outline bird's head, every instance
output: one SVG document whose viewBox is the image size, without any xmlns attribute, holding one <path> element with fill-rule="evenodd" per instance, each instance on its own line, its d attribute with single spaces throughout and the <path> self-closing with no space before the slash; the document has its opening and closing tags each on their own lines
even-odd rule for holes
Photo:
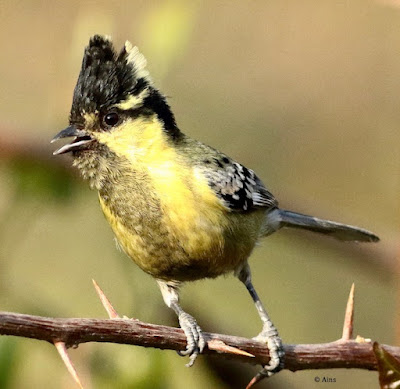
<svg viewBox="0 0 400 389">
<path fill-rule="evenodd" d="M 85 49 L 82 66 L 74 92 L 68 127 L 60 132 L 53 138 L 52 142 L 62 138 L 73 137 L 72 141 L 55 151 L 55 155 L 71 152 L 74 157 L 83 157 L 89 153 L 93 154 L 107 147 L 116 153 L 116 149 L 133 148 L 141 136 L 146 137 L 146 129 L 157 127 L 163 136 L 173 140 L 179 137 L 180 133 L 176 125 L 174 117 L 163 95 L 153 86 L 148 72 L 146 68 L 146 61 L 143 55 L 130 42 L 126 42 L 121 51 L 117 53 L 114 48 L 110 38 L 105 36 L 95 35 L 90 40 L 89 44 Z"/>
</svg>

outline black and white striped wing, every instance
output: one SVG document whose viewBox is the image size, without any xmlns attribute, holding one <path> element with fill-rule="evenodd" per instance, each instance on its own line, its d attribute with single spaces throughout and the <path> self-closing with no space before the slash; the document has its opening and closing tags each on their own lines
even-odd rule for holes
<svg viewBox="0 0 400 389">
<path fill-rule="evenodd" d="M 217 195 L 230 210 L 246 212 L 260 207 L 271 208 L 277 207 L 278 203 L 274 196 L 267 190 L 261 181 L 252 170 L 247 168 L 240 164 L 231 160 L 225 156 L 215 158 L 205 171 L 205 174 L 208 179 L 210 187 L 215 191 Z"/>
</svg>

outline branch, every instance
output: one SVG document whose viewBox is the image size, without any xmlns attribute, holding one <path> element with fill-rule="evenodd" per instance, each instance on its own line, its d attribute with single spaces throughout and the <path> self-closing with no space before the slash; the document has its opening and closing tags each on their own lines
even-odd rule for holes
<svg viewBox="0 0 400 389">
<path fill-rule="evenodd" d="M 7 312 L 0 312 L 0 334 L 18 336 L 47 341 L 51 343 L 62 342 L 68 347 L 76 346 L 82 343 L 91 342 L 105 342 L 135 345 L 162 349 L 185 350 L 186 346 L 186 337 L 181 329 L 159 325 L 145 323 L 135 319 L 105 319 L 73 318 L 69 319 L 59 318 L 51 318 Z M 352 340 L 344 342 L 340 341 L 322 344 L 314 344 L 284 345 L 285 353 L 285 368 L 293 371 L 309 369 L 354 368 L 373 370 L 378 369 L 371 342 L 360 343 Z M 240 355 L 225 352 L 224 355 L 236 360 L 256 364 L 267 364 L 269 359 L 267 347 L 255 341 L 240 337 L 209 333 L 203 333 L 208 342 L 215 340 L 221 341 L 227 345 L 244 351 L 255 357 Z M 394 356 L 400 359 L 400 347 L 383 346 Z M 215 354 L 219 352 L 209 347 L 204 350 L 204 354 Z"/>
<path fill-rule="evenodd" d="M 6 312 L 0 312 L 0 335 L 11 335 L 47 341 L 54 344 L 74 380 L 82 389 L 82 385 L 67 352 L 67 348 L 77 346 L 82 343 L 91 342 L 105 342 L 183 351 L 186 347 L 186 336 L 180 328 L 145 323 L 138 320 L 120 317 L 96 282 L 93 280 L 96 291 L 110 319 L 68 318 L 53 318 Z M 293 371 L 312 369 L 354 368 L 373 370 L 377 370 L 378 365 L 371 341 L 360 337 L 352 339 L 354 308 L 354 284 L 350 292 L 345 315 L 343 333 L 340 339 L 331 343 L 315 344 L 284 345 L 285 357 L 285 369 Z M 203 354 L 212 354 L 246 363 L 266 365 L 269 361 L 269 353 L 266 345 L 246 338 L 212 333 L 204 333 L 207 344 Z M 396 347 L 383 345 L 386 351 L 396 358 L 400 358 L 400 347 Z M 248 389 L 263 378 L 258 374 L 247 386 Z"/>
</svg>

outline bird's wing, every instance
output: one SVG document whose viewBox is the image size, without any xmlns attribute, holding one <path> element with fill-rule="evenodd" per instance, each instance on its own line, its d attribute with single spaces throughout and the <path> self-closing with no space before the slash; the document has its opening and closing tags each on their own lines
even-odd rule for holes
<svg viewBox="0 0 400 389">
<path fill-rule="evenodd" d="M 245 212 L 253 210 L 260 207 L 271 208 L 277 207 L 278 203 L 274 196 L 268 191 L 260 180 L 253 171 L 223 155 L 219 155 L 207 161 L 210 163 L 202 166 L 203 173 L 208 180 L 210 186 L 227 208 L 233 211 Z"/>
</svg>

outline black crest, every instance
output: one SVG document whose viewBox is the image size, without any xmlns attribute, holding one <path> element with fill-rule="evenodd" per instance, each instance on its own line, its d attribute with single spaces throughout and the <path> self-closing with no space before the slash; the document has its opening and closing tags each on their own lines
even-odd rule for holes
<svg viewBox="0 0 400 389">
<path fill-rule="evenodd" d="M 127 42 L 119 54 L 115 50 L 110 38 L 105 36 L 95 35 L 90 40 L 89 44 L 85 49 L 82 65 L 77 84 L 74 91 L 73 102 L 70 115 L 71 124 L 83 124 L 83 113 L 103 112 L 111 107 L 127 101 L 132 97 L 138 96 L 144 91 L 143 99 L 138 99 L 136 105 L 131 107 L 127 104 L 122 109 L 127 111 L 131 108 L 136 110 L 141 109 L 156 113 L 165 125 L 165 129 L 170 131 L 176 128 L 174 117 L 163 95 L 151 85 L 151 81 L 146 68 L 146 60 L 136 47 Z"/>
</svg>

